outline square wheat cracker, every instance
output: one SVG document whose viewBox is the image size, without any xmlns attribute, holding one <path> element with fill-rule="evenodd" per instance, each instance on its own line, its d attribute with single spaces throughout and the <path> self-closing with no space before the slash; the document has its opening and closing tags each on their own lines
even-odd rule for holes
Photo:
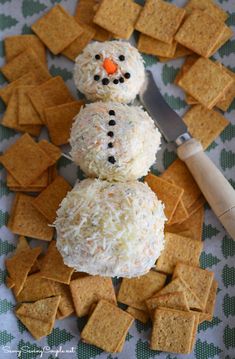
<svg viewBox="0 0 235 359">
<path fill-rule="evenodd" d="M 20 132 L 27 133 L 33 136 L 39 136 L 39 135 L 41 131 L 41 125 L 20 125 L 18 120 L 19 118 L 19 106 L 18 102 L 19 98 L 19 89 L 15 88 L 8 102 L 7 108 L 3 116 L 1 123 L 4 127 L 10 128 Z"/>
<path fill-rule="evenodd" d="M 202 11 L 197 10 L 192 12 L 186 19 L 180 28 L 175 36 L 175 40 L 184 46 L 190 49 L 201 56 L 208 57 L 215 46 L 216 43 L 221 34 L 224 30 L 224 24 L 219 21 L 214 19 L 209 15 Z"/>
<path fill-rule="evenodd" d="M 147 311 L 140 310 L 129 306 L 126 311 L 128 313 L 131 315 L 137 320 L 145 324 L 146 324 L 149 319 L 149 315 Z"/>
<path fill-rule="evenodd" d="M 212 17 L 223 22 L 227 19 L 229 15 L 220 7 L 216 4 L 215 4 L 214 0 L 189 0 L 184 8 L 188 14 L 195 10 L 200 10 L 205 11 Z"/>
<path fill-rule="evenodd" d="M 189 312 L 179 311 L 163 308 L 160 308 L 155 311 L 154 316 L 154 321 L 152 334 L 151 338 L 150 347 L 152 350 L 156 350 L 176 353 L 183 354 L 190 354 L 191 344 L 193 334 L 195 317 L 193 313 Z"/>
<path fill-rule="evenodd" d="M 180 278 L 175 278 L 155 295 L 153 297 L 175 292 L 182 292 L 185 294 L 187 301 L 188 304 L 190 308 L 195 309 L 201 310 L 201 305 L 199 300 L 194 293 L 190 290 L 189 286 L 185 283 L 185 281 Z"/>
<path fill-rule="evenodd" d="M 76 58 L 88 44 L 94 37 L 95 35 L 95 31 L 92 27 L 82 24 L 84 25 L 81 25 L 83 30 L 82 34 L 76 39 L 67 47 L 61 53 L 72 61 L 75 61 Z"/>
<path fill-rule="evenodd" d="M 112 278 L 98 276 L 94 276 L 86 275 L 88 276 L 78 278 L 70 281 L 70 288 L 75 308 L 76 313 L 78 317 L 81 317 L 89 314 L 92 305 L 97 303 L 99 300 L 103 299 L 116 305 L 116 300 L 115 291 L 112 282 Z"/>
<path fill-rule="evenodd" d="M 55 297 L 43 299 L 32 303 L 23 303 L 18 307 L 17 307 L 15 311 L 16 315 L 20 320 L 23 323 L 33 336 L 34 338 L 38 340 L 44 336 L 50 334 L 54 326 L 55 319 L 57 310 L 60 300 L 60 296 L 55 296 Z"/>
<path fill-rule="evenodd" d="M 44 218 L 33 206 L 32 203 L 34 197 L 26 195 L 22 193 L 18 193 L 15 198 L 12 209 L 12 212 L 8 223 L 8 227 L 12 232 L 16 234 L 43 240 L 47 241 L 51 241 L 54 232 L 53 228 L 49 227 L 46 220 Z"/>
<path fill-rule="evenodd" d="M 199 58 L 181 78 L 179 79 L 178 84 L 181 87 L 188 93 L 192 96 L 205 107 L 209 109 L 213 109 L 212 108 L 224 94 L 227 90 L 233 83 L 233 78 L 217 63 L 215 63 L 208 59 L 203 58 Z"/>
<path fill-rule="evenodd" d="M 0 157 L 0 161 L 10 174 L 16 179 L 19 184 L 23 186 L 27 186 L 34 182 L 49 166 L 53 164 L 51 159 L 40 147 L 28 134 L 24 134 L 12 145 L 8 148 L 4 154 Z"/>
<path fill-rule="evenodd" d="M 187 284 L 191 290 L 197 297 L 200 301 L 202 310 L 206 310 L 205 309 L 210 291 L 214 276 L 214 273 L 200 268 L 185 264 L 186 263 L 178 263 L 174 269 L 173 278 L 178 277 L 184 280 Z"/>
<path fill-rule="evenodd" d="M 34 86 L 21 86 L 17 88 L 18 92 L 18 121 L 19 125 L 42 125 L 42 122 L 39 115 L 35 109 L 34 108 L 27 94 L 30 89 L 34 88 Z"/>
<path fill-rule="evenodd" d="M 168 57 L 170 58 L 174 56 L 176 49 L 177 43 L 174 41 L 170 44 L 165 43 L 159 40 L 157 40 L 146 35 L 140 33 L 138 41 L 137 46 L 137 47 L 139 51 L 144 53 L 157 56 Z"/>
<path fill-rule="evenodd" d="M 72 189 L 71 185 L 62 177 L 61 176 L 57 176 L 53 182 L 35 198 L 33 202 L 33 206 L 44 216 L 47 221 L 51 224 L 55 221 L 56 217 L 56 212 L 61 202 L 65 197 L 68 191 Z"/>
<path fill-rule="evenodd" d="M 51 76 L 47 68 L 44 63 L 41 62 L 37 55 L 31 48 L 28 48 L 15 57 L 9 62 L 2 67 L 1 66 L 1 71 L 4 75 L 10 82 L 16 80 L 22 76 L 26 74 L 31 71 L 35 71 L 36 72 L 38 77 L 41 81 L 45 81 L 52 77 Z"/>
<path fill-rule="evenodd" d="M 19 35 L 9 36 L 4 39 L 4 44 L 6 60 L 8 62 L 23 51 L 24 50 L 28 48 L 31 48 L 37 54 L 39 58 L 42 63 L 46 63 L 46 50 L 44 45 L 38 37 L 32 34 L 27 34 L 25 35 Z"/>
<path fill-rule="evenodd" d="M 202 242 L 196 241 L 192 239 L 187 238 L 174 233 L 165 233 L 165 247 L 157 261 L 156 265 L 156 269 L 167 274 L 172 274 L 177 263 L 180 262 L 193 265 L 198 265 L 200 256 L 203 246 Z"/>
<path fill-rule="evenodd" d="M 93 22 L 119 37 L 125 39 L 129 39 L 132 34 L 134 30 L 134 27 L 138 17 L 141 10 L 141 6 L 135 3 L 131 0 L 102 0 L 94 17 Z"/>
<path fill-rule="evenodd" d="M 183 192 L 182 200 L 187 210 L 199 197 L 201 193 L 200 189 L 199 188 L 188 169 L 184 162 L 179 159 L 177 159 L 169 166 L 161 176 L 161 178 L 167 181 L 171 181 L 178 186 L 184 189 L 184 194 Z"/>
<path fill-rule="evenodd" d="M 82 29 L 72 16 L 59 4 L 55 6 L 32 25 L 32 29 L 53 54 L 56 55 L 60 53 L 73 42 L 76 38 L 82 34 Z"/>
<path fill-rule="evenodd" d="M 51 165 L 54 165 L 61 156 L 61 152 L 60 148 L 54 145 L 46 140 L 40 140 L 38 143 L 39 147 L 46 153 L 51 160 Z M 48 169 L 52 169 L 54 168 L 53 166 Z"/>
<path fill-rule="evenodd" d="M 193 137 L 200 141 L 204 150 L 216 139 L 229 123 L 229 121 L 219 112 L 213 110 L 209 110 L 200 105 L 196 105 L 191 107 L 187 113 L 183 116 L 183 120 L 187 126 L 189 131 Z"/>
<path fill-rule="evenodd" d="M 224 28 L 217 40 L 214 46 L 209 55 L 209 57 L 210 57 L 217 52 L 220 48 L 221 47 L 233 36 L 233 32 L 231 28 L 230 28 L 226 25 L 224 25 Z"/>
<path fill-rule="evenodd" d="M 189 49 L 178 43 L 177 44 L 176 49 L 174 54 L 173 56 L 169 58 L 170 57 L 164 57 L 158 56 L 160 62 L 165 62 L 176 59 L 183 57 L 188 56 L 192 54 L 192 51 Z"/>
<path fill-rule="evenodd" d="M 46 125 L 48 129 L 50 138 L 53 143 L 58 146 L 68 143 L 71 129 L 74 118 L 79 112 L 81 108 L 85 102 L 81 100 L 82 101 L 75 101 L 60 105 L 46 108 L 45 113 Z"/>
<path fill-rule="evenodd" d="M 166 279 L 166 275 L 155 271 L 149 271 L 148 273 L 140 277 L 136 278 L 123 278 L 120 287 L 117 298 L 118 301 L 134 308 L 142 310 L 146 310 L 145 300 L 149 298 L 162 289 L 165 283 Z"/>
<path fill-rule="evenodd" d="M 41 273 L 42 277 L 52 280 L 60 282 L 65 284 L 69 284 L 74 269 L 69 267 L 65 265 L 62 257 L 56 246 L 56 242 L 54 239 L 50 244 L 45 255 L 41 269 Z"/>
<path fill-rule="evenodd" d="M 180 291 L 178 292 L 173 292 L 153 297 L 146 300 L 146 304 L 149 312 L 151 316 L 152 317 L 156 308 L 160 307 L 164 307 L 181 310 L 184 311 L 189 311 L 189 307 L 185 293 Z"/>
<path fill-rule="evenodd" d="M 75 12 L 75 19 L 83 28 L 83 25 L 87 25 L 92 28 L 95 32 L 93 39 L 99 41 L 105 41 L 110 40 L 111 36 L 112 36 L 110 32 L 107 31 L 101 27 L 93 23 L 93 19 L 96 12 L 96 10 L 97 0 L 80 0 L 77 2 L 77 6 Z"/>
<path fill-rule="evenodd" d="M 225 93 L 224 99 L 219 100 L 216 104 L 217 105 L 215 106 L 223 111 L 227 111 L 235 97 L 235 73 L 229 69 L 224 67 L 225 70 L 234 80 L 233 84 L 229 87 Z"/>
<path fill-rule="evenodd" d="M 90 317 L 87 323 L 82 331 L 81 336 L 82 340 L 89 344 L 94 345 L 102 349 L 107 352 L 117 352 L 121 351 L 123 345 L 119 345 L 124 341 L 128 331 L 134 320 L 134 319 L 131 315 L 112 304 L 104 300 L 100 300 Z"/>
<path fill-rule="evenodd" d="M 28 92 L 28 95 L 38 113 L 39 113 L 41 118 L 44 123 L 45 121 L 45 108 L 63 104 L 68 102 L 75 101 L 69 90 L 60 76 L 56 76 L 36 87 L 32 90 Z"/>
<path fill-rule="evenodd" d="M 166 43 L 171 44 L 174 36 L 180 25 L 185 15 L 185 9 L 179 8 L 172 4 L 167 3 L 161 0 L 146 0 L 145 4 L 136 24 L 135 29 L 155 39 L 162 41 Z"/>
<path fill-rule="evenodd" d="M 150 173 L 145 177 L 145 181 L 152 190 L 157 196 L 157 198 L 163 202 L 165 206 L 164 212 L 168 220 L 169 221 L 170 221 L 183 195 L 184 191 L 183 189 L 161 178 Z"/>
<path fill-rule="evenodd" d="M 52 286 L 54 289 L 55 295 L 59 295 L 60 296 L 60 300 L 58 310 L 56 315 L 56 319 L 63 319 L 71 315 L 75 311 L 73 302 L 69 285 L 63 283 L 52 281 L 50 281 Z"/>
<path fill-rule="evenodd" d="M 187 57 L 184 62 L 182 66 L 176 76 L 174 82 L 177 86 L 179 80 L 191 67 L 199 58 L 200 57 L 196 54 L 192 54 L 188 56 Z"/>
<path fill-rule="evenodd" d="M 26 280 L 28 274 L 30 270 L 37 258 L 41 252 L 41 248 L 39 247 L 33 248 L 33 249 L 29 247 L 17 252 L 13 256 L 13 257 L 6 259 L 5 263 L 7 271 L 8 271 L 9 278 L 14 282 L 14 294 L 17 295 L 21 292 Z"/>
</svg>

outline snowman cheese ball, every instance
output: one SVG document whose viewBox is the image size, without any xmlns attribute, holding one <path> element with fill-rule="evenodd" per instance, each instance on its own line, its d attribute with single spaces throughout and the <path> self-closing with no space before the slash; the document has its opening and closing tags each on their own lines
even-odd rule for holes
<svg viewBox="0 0 235 359">
<path fill-rule="evenodd" d="M 64 263 L 78 271 L 86 272 L 92 275 L 127 277 L 134 277 L 144 275 L 153 267 L 164 246 L 164 227 L 165 217 L 162 203 L 157 198 L 148 185 L 137 181 L 123 183 L 102 181 L 98 179 L 86 179 L 75 185 L 62 202 L 58 210 L 55 225 L 57 232 L 57 247 L 63 257 Z"/>
<path fill-rule="evenodd" d="M 115 101 L 125 103 L 129 103 L 134 100 L 144 82 L 145 76 L 143 60 L 138 50 L 127 42 L 119 41 L 108 41 L 102 43 L 98 42 L 94 42 L 88 45 L 78 57 L 76 58 L 74 72 L 74 78 L 75 84 L 79 91 L 85 95 L 89 101 L 94 101 L 98 100 L 107 101 Z"/>
<path fill-rule="evenodd" d="M 101 179 L 106 179 L 110 181 L 129 181 L 138 179 L 147 174 L 150 167 L 155 161 L 156 157 L 156 153 L 160 146 L 161 136 L 153 121 L 147 113 L 140 107 L 123 104 L 115 102 L 95 102 L 85 106 L 74 119 L 70 138 L 71 150 L 70 154 L 73 160 L 84 172 L 89 177 L 97 177 Z"/>
</svg>

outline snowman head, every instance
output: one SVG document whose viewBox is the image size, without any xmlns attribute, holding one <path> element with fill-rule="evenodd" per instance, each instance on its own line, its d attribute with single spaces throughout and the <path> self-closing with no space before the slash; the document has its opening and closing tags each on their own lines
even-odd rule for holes
<svg viewBox="0 0 235 359">
<path fill-rule="evenodd" d="M 80 55 L 76 59 L 74 74 L 74 80 L 78 90 L 84 94 L 89 100 L 94 101 L 98 100 L 107 101 L 114 101 L 126 103 L 129 103 L 134 100 L 144 82 L 145 74 L 143 60 L 138 50 L 127 42 L 121 41 L 109 41 L 101 43 L 99 42 L 94 42 L 88 45 Z"/>
</svg>

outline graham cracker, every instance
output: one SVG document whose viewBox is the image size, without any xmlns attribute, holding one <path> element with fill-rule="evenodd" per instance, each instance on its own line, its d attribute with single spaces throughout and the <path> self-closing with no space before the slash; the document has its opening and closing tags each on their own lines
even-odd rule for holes
<svg viewBox="0 0 235 359">
<path fill-rule="evenodd" d="M 59 282 L 51 281 L 51 284 L 54 289 L 55 295 L 59 295 L 60 296 L 60 300 L 58 310 L 56 315 L 56 319 L 63 319 L 69 316 L 73 313 L 74 313 L 74 306 L 71 294 L 69 285 L 64 284 Z"/>
<path fill-rule="evenodd" d="M 17 193 L 13 204 L 12 211 L 8 224 L 9 229 L 16 234 L 43 240 L 47 241 L 51 241 L 54 232 L 53 228 L 48 226 L 47 222 L 41 214 L 33 207 L 32 202 L 34 197 L 26 195 L 22 193 Z"/>
<path fill-rule="evenodd" d="M 4 154 L 0 157 L 0 161 L 4 166 L 11 174 L 17 181 L 20 185 L 24 186 L 28 186 L 42 174 L 52 163 L 51 159 L 46 154 L 40 147 L 28 134 L 23 134 L 14 144 L 10 146 Z"/>
<path fill-rule="evenodd" d="M 145 4 L 136 24 L 135 29 L 155 39 L 162 41 L 166 43 L 171 44 L 174 36 L 178 29 L 185 15 L 185 9 L 179 8 L 172 4 L 167 3 L 161 0 L 146 0 Z"/>
<path fill-rule="evenodd" d="M 185 8 L 186 11 L 189 15 L 192 11 L 197 10 L 201 10 L 206 12 L 212 17 L 223 22 L 228 18 L 228 13 L 226 12 L 220 7 L 212 0 L 189 0 L 186 5 Z"/>
<path fill-rule="evenodd" d="M 181 262 L 193 265 L 198 265 L 201 252 L 203 248 L 203 244 L 199 241 L 195 241 L 194 239 L 190 239 L 179 235 L 174 233 L 165 233 L 165 247 L 157 261 L 156 265 L 156 269 L 167 274 L 172 274 L 177 263 Z"/>
<path fill-rule="evenodd" d="M 95 32 L 93 39 L 99 41 L 105 41 L 110 40 L 111 36 L 112 36 L 110 32 L 109 32 L 97 25 L 93 23 L 93 19 L 96 12 L 96 10 L 97 0 L 80 0 L 77 4 L 77 6 L 75 12 L 75 19 L 83 28 L 83 25 L 87 25 L 92 28 Z"/>
<path fill-rule="evenodd" d="M 61 283 L 68 284 L 70 283 L 71 276 L 74 270 L 74 269 L 69 267 L 64 264 L 63 259 L 61 255 L 56 246 L 56 241 L 52 240 L 45 255 L 41 269 L 41 273 L 42 277 L 52 280 L 57 281 Z"/>
<path fill-rule="evenodd" d="M 210 54 L 222 32 L 224 31 L 224 25 L 220 20 L 216 20 L 206 13 L 199 10 L 195 10 L 188 16 L 180 28 L 175 36 L 175 40 L 184 46 L 190 49 L 196 53 L 200 55 L 208 58 Z"/>
<path fill-rule="evenodd" d="M 206 201 L 203 195 L 201 194 L 196 201 L 193 202 L 191 206 L 187 208 L 189 215 L 190 216 L 191 216 L 200 208 L 201 208 L 205 205 Z"/>
<path fill-rule="evenodd" d="M 235 97 L 235 74 L 234 72 L 229 70 L 229 69 L 224 67 L 224 69 L 233 79 L 234 80 L 232 84 L 225 92 L 225 94 L 224 99 L 219 100 L 216 104 L 216 107 L 222 110 L 223 111 L 227 111 Z"/>
<path fill-rule="evenodd" d="M 192 266 L 182 263 L 178 263 L 175 268 L 174 270 L 173 277 L 179 277 L 185 281 L 191 290 L 197 297 L 200 301 L 201 305 L 201 310 L 205 310 L 209 294 L 214 276 L 214 273 L 197 267 Z"/>
<path fill-rule="evenodd" d="M 82 29 L 72 16 L 59 4 L 55 6 L 32 25 L 32 29 L 46 46 L 47 46 L 54 55 L 56 55 L 60 53 L 74 41 L 77 37 L 81 35 Z"/>
<path fill-rule="evenodd" d="M 88 44 L 94 37 L 96 32 L 95 33 L 95 29 L 87 25 L 81 25 L 83 31 L 81 35 L 74 40 L 71 44 L 62 51 L 62 54 L 72 61 L 75 61 L 76 58 Z"/>
<path fill-rule="evenodd" d="M 10 82 L 16 80 L 31 71 L 33 71 L 37 72 L 37 74 L 38 78 L 42 81 L 46 81 L 52 77 L 49 73 L 49 72 L 44 63 L 42 63 L 36 53 L 31 48 L 27 48 L 2 67 L 1 70 L 4 75 Z"/>
<path fill-rule="evenodd" d="M 9 36 L 4 39 L 4 43 L 6 62 L 8 62 L 23 51 L 27 49 L 27 48 L 31 48 L 38 56 L 38 57 L 42 63 L 46 63 L 46 50 L 44 45 L 38 37 L 34 35 L 30 34 L 27 34 L 23 35 L 17 35 Z"/>
<path fill-rule="evenodd" d="M 131 315 L 137 320 L 145 324 L 146 324 L 149 318 L 149 315 L 147 311 L 140 310 L 129 306 L 126 311 L 128 313 Z"/>
<path fill-rule="evenodd" d="M 184 311 L 189 311 L 189 307 L 186 296 L 184 292 L 173 292 L 161 295 L 160 295 L 150 298 L 146 300 L 146 304 L 151 317 L 153 317 L 154 311 L 159 307 L 164 307 L 181 310 Z"/>
<path fill-rule="evenodd" d="M 183 189 L 168 181 L 161 178 L 150 173 L 145 177 L 145 181 L 156 195 L 157 195 L 157 198 L 163 202 L 165 206 L 164 211 L 168 221 L 170 221 L 183 195 L 184 191 Z"/>
<path fill-rule="evenodd" d="M 57 176 L 53 182 L 44 190 L 36 197 L 32 203 L 35 208 L 44 216 L 47 221 L 51 224 L 55 221 L 56 217 L 56 212 L 61 202 L 65 197 L 68 191 L 72 189 L 71 185 L 62 177 L 61 176 Z"/>
<path fill-rule="evenodd" d="M 199 310 L 201 309 L 201 305 L 199 300 L 196 296 L 190 289 L 186 282 L 180 278 L 174 278 L 171 282 L 158 292 L 154 297 L 160 295 L 166 294 L 174 292 L 184 292 L 187 300 L 187 302 L 190 308 Z"/>
<path fill-rule="evenodd" d="M 216 63 L 208 59 L 203 58 L 199 58 L 191 67 L 181 78 L 178 82 L 179 86 L 201 103 L 205 108 L 211 109 L 218 101 L 225 92 L 233 83 L 233 78 L 221 67 Z"/>
<path fill-rule="evenodd" d="M 44 111 L 47 107 L 51 107 L 57 105 L 63 104 L 68 102 L 75 101 L 69 90 L 60 76 L 56 76 L 38 86 L 34 87 L 34 89 L 28 92 L 28 95 L 33 104 L 33 105 L 39 114 L 42 120 L 45 124 L 45 115 Z"/>
<path fill-rule="evenodd" d="M 162 289 L 165 283 L 166 279 L 166 275 L 155 271 L 149 271 L 148 273 L 140 277 L 136 278 L 123 278 L 118 294 L 117 299 L 118 301 L 134 308 L 142 310 L 146 310 L 146 306 L 145 301 L 146 300 Z"/>
<path fill-rule="evenodd" d="M 153 350 L 157 350 L 161 351 L 172 352 L 180 354 L 189 354 L 191 350 L 191 343 L 194 329 L 194 325 L 195 317 L 193 313 L 184 311 L 180 311 L 163 308 L 157 308 L 154 314 L 153 329 L 150 344 L 150 348 Z"/>
<path fill-rule="evenodd" d="M 135 24 L 141 11 L 142 7 L 131 0 L 102 0 L 94 17 L 93 22 L 98 25 L 110 32 L 121 38 L 125 39 L 129 39 L 133 32 Z"/>
<path fill-rule="evenodd" d="M 178 159 L 173 162 L 161 176 L 161 178 L 167 181 L 174 181 L 172 182 L 178 185 L 179 187 L 184 189 L 184 192 L 182 198 L 183 203 L 187 210 L 199 197 L 201 193 L 200 189 L 199 188 L 188 169 L 184 162 L 179 159 Z"/>
<path fill-rule="evenodd" d="M 230 122 L 220 113 L 213 110 L 209 110 L 204 107 L 200 105 L 196 105 L 191 107 L 183 117 L 183 120 L 187 126 L 190 133 L 193 137 L 200 141 L 204 149 L 206 149 L 220 134 Z"/>
<path fill-rule="evenodd" d="M 33 136 L 37 136 L 40 134 L 41 130 L 41 126 L 39 125 L 20 125 L 18 121 L 18 114 L 19 110 L 18 101 L 19 90 L 17 87 L 13 92 L 9 101 L 8 102 L 7 108 L 3 116 L 1 123 L 4 127 L 10 128 L 20 132 L 27 133 Z"/>
<path fill-rule="evenodd" d="M 27 73 L 21 77 L 5 86 L 1 88 L 0 89 L 0 96 L 4 103 L 7 105 L 14 90 L 16 88 L 19 86 L 35 85 L 35 86 L 39 84 L 41 82 L 34 71 L 30 71 L 32 72 Z"/>
<path fill-rule="evenodd" d="M 50 107 L 45 109 L 45 113 L 46 125 L 48 129 L 51 141 L 58 146 L 68 143 L 70 135 L 70 132 L 74 118 L 79 112 L 81 108 L 84 104 L 84 101 L 75 101 L 64 104 L 57 106 Z"/>
<path fill-rule="evenodd" d="M 87 323 L 83 330 L 82 329 L 81 337 L 86 343 L 94 345 L 102 349 L 107 352 L 120 352 L 123 345 L 119 345 L 125 342 L 124 341 L 128 331 L 134 320 L 134 319 L 131 315 L 112 304 L 104 300 L 100 300 L 93 312 L 89 318 Z"/>
<path fill-rule="evenodd" d="M 189 215 L 187 209 L 186 209 L 182 200 L 180 200 L 173 215 L 171 219 L 172 220 L 167 223 L 170 225 L 174 225 L 172 224 L 180 223 L 184 221 L 188 218 Z"/>
<path fill-rule="evenodd" d="M 37 273 L 29 275 L 26 280 L 24 284 L 24 286 L 20 293 L 16 296 L 16 300 L 19 302 L 31 302 L 50 297 L 55 295 L 55 292 L 50 280 L 48 280 L 42 277 L 40 272 L 37 272 Z"/>
<path fill-rule="evenodd" d="M 15 251 L 14 254 L 18 253 L 22 250 L 27 249 L 31 248 L 30 247 L 28 243 L 28 242 L 24 236 L 19 236 L 17 246 Z M 31 274 L 39 270 L 40 268 L 39 262 L 38 259 L 36 259 L 31 268 L 28 274 L 30 275 Z"/>
<path fill-rule="evenodd" d="M 10 278 L 14 284 L 14 291 L 15 295 L 18 295 L 21 291 L 25 283 L 28 274 L 32 266 L 37 258 L 41 252 L 41 248 L 39 247 L 35 247 L 37 248 L 27 248 L 23 249 L 17 253 L 12 257 L 8 259 L 6 259 L 5 264 Z"/>
<path fill-rule="evenodd" d="M 195 319 L 194 324 L 192 336 L 190 348 L 190 351 L 191 353 L 194 347 L 197 336 L 199 322 L 200 318 L 200 314 L 201 314 L 200 312 L 192 311 L 191 312 L 194 316 Z"/>
<path fill-rule="evenodd" d="M 16 315 L 20 320 L 23 323 L 33 336 L 34 338 L 38 340 L 44 336 L 50 334 L 53 328 L 58 307 L 60 299 L 60 296 L 55 296 L 55 297 L 39 300 L 33 303 L 24 303 L 19 306 L 15 311 Z"/>
<path fill-rule="evenodd" d="M 170 44 L 157 40 L 146 35 L 140 33 L 138 41 L 137 47 L 139 51 L 144 53 L 157 56 L 168 57 L 170 58 L 174 56 L 176 49 L 177 44 L 176 41 L 172 41 L 172 43 Z"/>
<path fill-rule="evenodd" d="M 70 284 L 70 288 L 73 300 L 76 313 L 78 317 L 82 317 L 89 314 L 92 305 L 97 303 L 99 300 L 103 299 L 113 304 L 116 304 L 116 298 L 114 289 L 111 278 L 98 276 L 91 276 L 87 275 L 87 276 L 76 278 L 78 279 L 71 280 Z"/>
<path fill-rule="evenodd" d="M 212 282 L 212 283 L 207 301 L 205 309 L 203 313 L 200 313 L 200 322 L 205 321 L 203 320 L 211 321 L 213 318 L 214 311 L 216 302 L 216 298 L 218 286 L 218 282 L 214 279 Z"/>
<path fill-rule="evenodd" d="M 42 122 L 39 115 L 35 109 L 34 108 L 27 94 L 28 90 L 32 89 L 35 86 L 21 86 L 17 88 L 18 92 L 18 121 L 19 125 L 42 125 Z"/>
<path fill-rule="evenodd" d="M 12 289 L 15 285 L 14 281 L 8 276 L 6 276 L 5 282 L 7 287 L 10 289 Z"/>
</svg>

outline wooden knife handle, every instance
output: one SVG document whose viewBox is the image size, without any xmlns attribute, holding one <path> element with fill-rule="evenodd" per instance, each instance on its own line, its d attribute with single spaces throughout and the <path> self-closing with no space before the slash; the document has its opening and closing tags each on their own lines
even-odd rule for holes
<svg viewBox="0 0 235 359">
<path fill-rule="evenodd" d="M 211 207 L 227 231 L 234 240 L 235 238 L 235 191 L 230 184 L 219 170 L 204 152 L 200 142 L 194 139 L 190 139 L 178 147 L 177 152 L 180 159 L 184 161 Z"/>
</svg>

